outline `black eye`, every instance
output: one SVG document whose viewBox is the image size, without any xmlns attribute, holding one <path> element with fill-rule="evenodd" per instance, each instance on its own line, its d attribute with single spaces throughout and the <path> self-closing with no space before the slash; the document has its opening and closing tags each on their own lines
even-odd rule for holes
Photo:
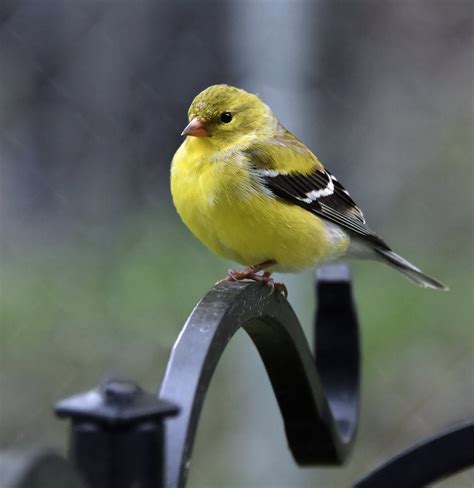
<svg viewBox="0 0 474 488">
<path fill-rule="evenodd" d="M 231 122 L 232 118 L 232 114 L 229 112 L 225 112 L 220 115 L 220 119 L 223 123 L 227 123 Z"/>
</svg>

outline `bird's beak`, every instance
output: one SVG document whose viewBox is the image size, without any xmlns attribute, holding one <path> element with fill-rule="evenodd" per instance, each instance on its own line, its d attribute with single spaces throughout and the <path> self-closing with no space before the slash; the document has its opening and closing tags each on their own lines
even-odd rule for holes
<svg viewBox="0 0 474 488">
<path fill-rule="evenodd" d="M 183 136 L 206 137 L 210 135 L 207 129 L 205 121 L 196 117 L 194 117 L 185 128 L 181 134 Z"/>
</svg>

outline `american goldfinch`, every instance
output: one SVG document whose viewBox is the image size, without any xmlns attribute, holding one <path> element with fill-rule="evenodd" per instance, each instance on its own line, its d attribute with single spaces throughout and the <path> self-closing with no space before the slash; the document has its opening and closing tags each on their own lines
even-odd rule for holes
<svg viewBox="0 0 474 488">
<path fill-rule="evenodd" d="M 283 284 L 275 284 L 269 275 L 274 271 L 294 272 L 344 255 L 381 261 L 389 265 L 420 286 L 438 289 L 447 289 L 445 285 L 426 274 L 390 249 L 388 245 L 369 228 L 361 211 L 343 186 L 305 145 L 281 125 L 271 110 L 258 96 L 228 85 L 217 85 L 209 87 L 196 96 L 188 111 L 189 123 L 182 132 L 186 138 L 174 155 L 171 168 L 171 188 L 174 204 L 182 220 L 199 240 L 216 254 L 247 266 L 242 272 L 230 270 L 226 281 L 250 279 L 264 283 L 285 293 L 286 289 Z"/>
</svg>

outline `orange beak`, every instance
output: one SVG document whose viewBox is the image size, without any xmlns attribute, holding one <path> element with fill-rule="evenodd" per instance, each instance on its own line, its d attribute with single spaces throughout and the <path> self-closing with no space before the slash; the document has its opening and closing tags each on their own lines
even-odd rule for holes
<svg viewBox="0 0 474 488">
<path fill-rule="evenodd" d="M 196 117 L 194 117 L 185 128 L 181 134 L 183 136 L 205 137 L 209 136 L 205 121 Z"/>
</svg>

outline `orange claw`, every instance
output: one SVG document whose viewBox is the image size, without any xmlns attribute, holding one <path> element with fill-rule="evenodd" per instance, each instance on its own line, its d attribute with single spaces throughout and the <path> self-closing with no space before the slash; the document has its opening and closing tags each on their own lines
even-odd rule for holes
<svg viewBox="0 0 474 488">
<path fill-rule="evenodd" d="M 235 271 L 231 269 L 228 270 L 228 275 L 224 278 L 216 283 L 217 284 L 225 282 L 233 282 L 245 280 L 252 280 L 266 286 L 270 287 L 271 289 L 270 295 L 276 291 L 282 293 L 287 299 L 288 295 L 288 291 L 286 285 L 282 283 L 275 283 L 271 277 L 271 273 L 265 272 L 261 275 L 257 274 L 256 269 L 258 269 L 258 266 L 253 266 L 240 271 Z"/>
</svg>

